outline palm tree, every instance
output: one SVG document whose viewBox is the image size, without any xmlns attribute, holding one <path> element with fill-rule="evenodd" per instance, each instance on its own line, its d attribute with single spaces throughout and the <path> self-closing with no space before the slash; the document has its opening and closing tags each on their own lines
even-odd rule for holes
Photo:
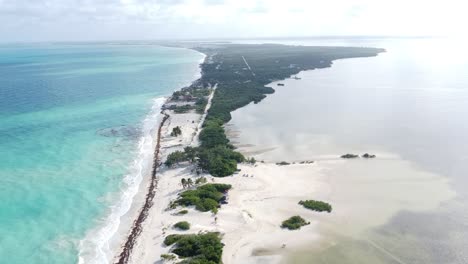
<svg viewBox="0 0 468 264">
<path fill-rule="evenodd" d="M 184 189 L 186 188 L 187 184 L 187 180 L 184 178 L 182 178 L 181 181 L 181 183 Z"/>
<path fill-rule="evenodd" d="M 191 178 L 190 177 L 187 181 L 187 184 L 189 187 L 193 185 L 193 182 Z"/>
</svg>

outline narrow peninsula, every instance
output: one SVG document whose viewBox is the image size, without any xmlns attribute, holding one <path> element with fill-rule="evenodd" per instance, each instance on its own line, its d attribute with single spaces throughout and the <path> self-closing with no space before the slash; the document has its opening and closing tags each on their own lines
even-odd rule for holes
<svg viewBox="0 0 468 264">
<path fill-rule="evenodd" d="M 142 206 L 141 213 L 135 221 L 116 263 L 164 263 L 168 262 L 199 263 L 243 263 L 252 257 L 262 257 L 271 250 L 273 256 L 281 255 L 276 250 L 285 250 L 287 237 L 296 232 L 287 232 L 278 223 L 298 212 L 302 212 L 299 224 L 288 225 L 288 221 L 283 222 L 283 226 L 303 229 L 312 228 L 309 224 L 314 210 L 331 212 L 331 205 L 314 202 L 312 210 L 306 210 L 293 199 L 287 198 L 293 191 L 287 185 L 288 177 L 295 176 L 295 166 L 315 166 L 312 160 L 286 166 L 258 162 L 252 157 L 246 157 L 235 149 L 226 134 L 224 125 L 231 120 L 231 112 L 248 104 L 261 102 L 267 95 L 276 91 L 268 86 L 271 82 L 290 78 L 303 71 L 331 67 L 333 60 L 375 56 L 384 50 L 374 48 L 289 46 L 268 44 L 260 45 L 223 44 L 208 43 L 187 47 L 207 55 L 201 66 L 201 77 L 191 85 L 173 93 L 162 108 L 164 118 L 159 128 L 157 138 L 158 143 L 155 151 L 154 168 L 151 179 L 143 191 L 147 192 L 147 198 Z M 262 204 L 274 199 L 275 206 L 290 207 L 292 211 L 269 211 L 270 204 Z M 314 196 L 312 191 L 304 193 L 304 199 Z M 267 191 L 266 184 L 275 190 L 274 195 Z M 257 241 L 269 241 L 269 245 L 261 243 Z M 309 180 L 298 174 L 299 179 Z M 285 241 L 277 241 L 280 236 Z M 313 202 L 307 201 L 306 207 Z"/>
</svg>

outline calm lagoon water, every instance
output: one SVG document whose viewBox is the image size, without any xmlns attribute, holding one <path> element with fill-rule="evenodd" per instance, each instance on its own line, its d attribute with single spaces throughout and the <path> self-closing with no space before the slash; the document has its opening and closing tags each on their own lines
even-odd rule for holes
<svg viewBox="0 0 468 264">
<path fill-rule="evenodd" d="M 106 242 L 115 230 L 120 215 L 124 213 L 128 206 L 120 202 L 123 196 L 129 202 L 145 169 L 151 165 L 151 133 L 157 121 L 158 106 L 162 103 L 162 97 L 196 79 L 199 72 L 199 63 L 204 58 L 202 54 L 189 50 L 146 45 L 62 44 L 38 44 L 34 45 L 0 45 L 0 259 L 12 264 L 37 263 L 77 263 L 80 255 L 90 262 L 104 263 Z M 89 230 L 98 230 L 91 236 L 85 236 Z M 144 141 L 149 148 L 142 147 Z"/>
<path fill-rule="evenodd" d="M 241 150 L 258 158 L 272 161 L 313 159 L 322 161 L 330 181 L 332 192 L 329 197 L 335 208 L 334 216 L 322 216 L 322 235 L 327 238 L 322 245 L 311 245 L 293 255 L 291 263 L 386 263 L 457 264 L 468 263 L 468 176 L 468 121 L 468 54 L 465 41 L 447 39 L 334 39 L 242 41 L 312 45 L 364 46 L 384 48 L 388 51 L 374 58 L 361 58 L 336 61 L 332 67 L 298 74 L 303 80 L 287 80 L 284 87 L 273 86 L 277 92 L 258 104 L 253 104 L 236 111 L 229 126 L 235 133 L 234 141 Z M 342 153 L 376 153 L 381 158 L 373 162 L 351 161 L 335 165 L 328 165 Z"/>
</svg>

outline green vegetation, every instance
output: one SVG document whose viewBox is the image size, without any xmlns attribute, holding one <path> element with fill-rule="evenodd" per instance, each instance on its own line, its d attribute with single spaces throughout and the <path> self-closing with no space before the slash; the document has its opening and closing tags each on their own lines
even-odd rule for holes
<svg viewBox="0 0 468 264">
<path fill-rule="evenodd" d="M 176 259 L 176 256 L 172 254 L 161 254 L 161 259 L 165 260 L 166 261 L 172 261 Z"/>
<path fill-rule="evenodd" d="M 189 230 L 191 225 L 190 224 L 189 222 L 185 221 L 181 221 L 174 224 L 175 229 L 176 228 L 182 230 Z"/>
<path fill-rule="evenodd" d="M 274 93 L 274 88 L 264 86 L 271 82 L 287 78 L 304 70 L 329 67 L 333 60 L 348 58 L 376 56 L 383 49 L 366 48 L 290 46 L 269 44 L 261 45 L 235 45 L 231 44 L 223 45 L 215 45 L 205 45 L 194 49 L 207 54 L 207 61 L 201 65 L 202 71 L 202 77 L 189 87 L 173 93 L 173 100 L 195 101 L 195 106 L 176 108 L 176 112 L 195 108 L 199 112 L 206 107 L 207 101 L 205 97 L 209 95 L 211 87 L 218 85 L 200 135 L 201 146 L 196 151 L 196 157 L 198 161 L 198 167 L 214 176 L 221 177 L 232 175 L 237 169 L 237 164 L 246 160 L 240 153 L 235 151 L 226 136 L 223 125 L 231 120 L 231 112 L 252 102 L 257 104 L 268 95 Z M 251 70 L 246 66 L 244 58 L 250 66 Z"/>
<path fill-rule="evenodd" d="M 224 128 L 217 122 L 206 122 L 204 125 L 203 129 L 200 133 L 199 138 L 201 142 L 201 147 L 206 149 L 207 148 L 212 148 L 220 145 L 222 146 L 226 146 L 229 142 L 226 135 L 225 134 Z"/>
<path fill-rule="evenodd" d="M 194 109 L 194 107 L 192 105 L 188 104 L 186 105 L 178 106 L 174 109 L 173 109 L 175 113 L 179 114 L 184 113 L 190 112 L 189 111 Z"/>
<path fill-rule="evenodd" d="M 207 105 L 208 101 L 209 100 L 204 97 L 200 97 L 202 98 L 198 98 L 195 104 L 195 108 L 197 113 L 202 114 L 203 114 Z"/>
<path fill-rule="evenodd" d="M 169 167 L 171 167 L 175 165 L 181 163 L 179 162 L 187 161 L 187 157 L 185 153 L 185 152 L 180 151 L 176 151 L 174 152 L 169 154 L 165 162 L 165 165 Z"/>
<path fill-rule="evenodd" d="M 188 188 L 193 186 L 193 184 L 194 184 L 192 179 L 188 178 L 189 179 L 182 178 L 181 180 L 181 184 L 185 190 L 185 188 Z"/>
<path fill-rule="evenodd" d="M 341 158 L 346 159 L 351 159 L 358 158 L 359 156 L 355 154 L 345 154 L 341 156 Z"/>
<path fill-rule="evenodd" d="M 219 233 L 213 233 L 185 235 L 170 235 L 165 238 L 164 243 L 168 246 L 175 245 L 171 252 L 177 254 L 181 258 L 187 258 L 179 263 L 200 264 L 217 264 L 221 263 L 221 259 L 223 246 Z"/>
<path fill-rule="evenodd" d="M 372 159 L 372 158 L 376 158 L 376 155 L 367 153 L 366 153 L 362 155 L 363 158 Z"/>
<path fill-rule="evenodd" d="M 244 161 L 243 155 L 239 153 L 232 150 L 232 149 L 222 145 L 219 145 L 212 148 L 200 148 L 201 150 L 198 155 L 198 166 L 203 170 L 209 172 L 212 176 L 222 177 L 226 176 L 231 175 L 237 170 L 237 164 Z"/>
<path fill-rule="evenodd" d="M 203 86 L 199 86 L 199 82 L 195 82 L 195 83 L 188 87 L 183 88 L 180 91 L 176 91 L 172 94 L 171 101 L 180 102 L 194 102 L 194 104 L 176 105 L 171 105 L 168 110 L 172 110 L 176 113 L 186 113 L 192 110 L 196 110 L 197 113 L 202 114 L 204 111 L 209 100 L 205 97 L 208 97 L 211 91 L 211 89 L 204 88 Z"/>
<path fill-rule="evenodd" d="M 308 209 L 319 212 L 321 212 L 325 211 L 330 213 L 332 210 L 332 206 L 328 203 L 322 201 L 310 200 L 302 201 L 302 200 L 298 203 Z"/>
<path fill-rule="evenodd" d="M 257 161 L 256 160 L 253 156 L 252 158 L 246 160 L 246 162 L 252 165 L 256 164 Z"/>
<path fill-rule="evenodd" d="M 176 215 L 184 215 L 188 213 L 188 210 L 184 209 L 185 210 L 181 210 L 176 213 Z"/>
<path fill-rule="evenodd" d="M 212 211 L 216 213 L 220 203 L 224 198 L 224 194 L 233 186 L 226 184 L 206 184 L 198 187 L 194 190 L 188 190 L 181 193 L 178 199 L 174 201 L 172 207 L 179 205 L 182 206 L 195 206 L 196 209 L 203 212 Z"/>
<path fill-rule="evenodd" d="M 220 144 L 231 150 L 230 145 L 225 138 L 222 125 L 231 120 L 231 112 L 252 102 L 258 103 L 269 94 L 274 93 L 274 88 L 264 86 L 273 81 L 287 78 L 298 73 L 303 70 L 329 67 L 333 60 L 346 58 L 375 56 L 384 50 L 369 48 L 323 47 L 288 46 L 268 44 L 264 45 L 221 45 L 200 47 L 196 49 L 208 55 L 211 62 L 202 64 L 202 77 L 199 82 L 205 86 L 218 85 L 205 121 L 204 129 L 209 128 L 210 134 L 214 132 L 217 136 L 212 140 L 205 138 L 201 139 L 203 148 L 211 148 L 213 144 Z M 203 168 L 215 176 L 228 175 L 237 168 L 238 160 L 221 158 L 216 162 L 225 168 L 217 171 L 212 166 Z M 250 66 L 251 70 L 246 67 L 244 57 Z M 221 153 L 212 153 L 216 156 Z"/>
<path fill-rule="evenodd" d="M 182 134 L 181 128 L 179 126 L 175 126 L 177 127 L 174 127 L 171 133 L 171 137 L 172 136 L 176 137 Z"/>
<path fill-rule="evenodd" d="M 184 151 L 185 159 L 190 162 L 193 163 L 195 162 L 197 156 L 198 150 L 197 148 L 189 147 L 190 146 L 186 147 L 185 146 Z"/>
<path fill-rule="evenodd" d="M 207 183 L 207 179 L 205 177 L 201 177 L 201 178 L 196 179 L 195 183 L 196 185 L 203 184 Z"/>
<path fill-rule="evenodd" d="M 168 155 L 164 165 L 171 167 L 185 161 L 193 163 L 197 162 L 197 166 L 200 170 L 208 172 L 213 176 L 222 177 L 232 175 L 237 169 L 237 163 L 245 161 L 245 157 L 241 154 L 232 150 L 232 147 L 221 144 L 209 143 L 211 147 L 204 147 L 203 142 L 200 148 L 185 147 L 184 152 L 180 151 L 176 151 Z M 215 136 L 211 137 L 206 134 L 204 134 L 203 138 L 209 138 L 208 141 L 220 141 Z M 228 142 L 227 138 L 222 142 Z M 225 138 L 224 132 L 221 133 Z M 210 131 L 206 132 L 210 134 Z"/>
<path fill-rule="evenodd" d="M 290 230 L 295 230 L 299 229 L 303 226 L 310 224 L 311 223 L 306 221 L 306 220 L 299 216 L 294 216 L 290 218 L 284 221 L 283 221 L 281 226 L 282 228 L 286 228 Z"/>
</svg>

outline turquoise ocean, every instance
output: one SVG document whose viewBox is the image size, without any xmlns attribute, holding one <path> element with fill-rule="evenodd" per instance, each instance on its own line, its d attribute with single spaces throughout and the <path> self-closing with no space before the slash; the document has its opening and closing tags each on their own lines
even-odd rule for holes
<svg viewBox="0 0 468 264">
<path fill-rule="evenodd" d="M 199 64 L 205 56 L 192 50 L 163 47 L 155 45 L 89 43 L 91 44 L 38 44 L 0 45 L 0 262 L 12 264 L 32 264 L 77 263 L 85 257 L 100 263 L 104 262 L 107 242 L 117 230 L 119 219 L 128 209 L 146 168 L 151 167 L 152 137 L 157 126 L 159 109 L 167 95 L 195 80 L 199 74 Z"/>
</svg>

